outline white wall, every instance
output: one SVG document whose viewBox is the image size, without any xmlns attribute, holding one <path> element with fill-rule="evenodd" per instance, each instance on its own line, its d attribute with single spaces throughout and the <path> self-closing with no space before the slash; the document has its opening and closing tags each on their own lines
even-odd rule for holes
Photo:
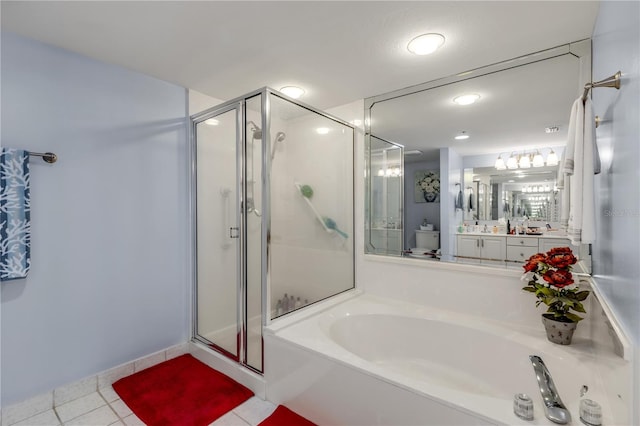
<svg viewBox="0 0 640 426">
<path fill-rule="evenodd" d="M 60 159 L 52 166 L 32 157 L 31 175 L 32 215 L 32 267 L 28 278 L 2 284 L 2 405 L 7 405 L 186 340 L 188 336 L 187 295 L 188 273 L 187 260 L 188 236 L 186 132 L 186 94 L 184 88 L 10 34 L 2 34 L 2 145 L 41 152 L 54 151 Z"/>
<path fill-rule="evenodd" d="M 595 133 L 603 164 L 602 173 L 596 177 L 596 214 L 597 240 L 594 245 L 593 268 L 597 282 L 623 324 L 635 341 L 636 348 L 640 343 L 640 238 L 640 189 L 638 185 L 640 178 L 640 145 L 638 140 L 640 109 L 640 88 L 639 84 L 640 64 L 640 2 L 601 2 L 593 36 L 593 78 L 597 80 L 607 77 L 619 70 L 623 73 L 621 90 L 598 88 L 592 91 L 594 113 L 605 119 Z M 636 389 L 640 389 L 640 350 L 636 349 Z M 640 424 L 640 400 L 635 401 L 636 412 L 633 424 Z"/>
</svg>

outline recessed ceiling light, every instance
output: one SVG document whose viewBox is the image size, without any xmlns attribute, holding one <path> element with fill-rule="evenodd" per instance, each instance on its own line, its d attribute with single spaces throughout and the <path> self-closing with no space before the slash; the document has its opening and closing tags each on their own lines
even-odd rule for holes
<svg viewBox="0 0 640 426">
<path fill-rule="evenodd" d="M 464 95 L 458 96 L 453 99 L 453 102 L 459 105 L 469 105 L 474 103 L 478 100 L 480 99 L 480 95 L 476 94 L 466 94 Z"/>
<path fill-rule="evenodd" d="M 453 139 L 460 140 L 464 140 L 469 138 L 469 135 L 464 131 L 462 131 L 459 135 L 455 136 L 455 138 Z"/>
<path fill-rule="evenodd" d="M 304 95 L 305 94 L 305 90 L 299 87 L 295 86 L 284 86 L 279 90 L 283 93 L 288 96 L 292 98 L 297 99 Z"/>
<path fill-rule="evenodd" d="M 507 181 L 509 182 L 507 183 L 515 183 L 515 180 L 511 179 Z"/>
<path fill-rule="evenodd" d="M 428 34 L 423 34 L 414 38 L 408 43 L 407 48 L 411 53 L 418 55 L 426 55 L 430 54 L 434 52 L 444 44 L 445 40 L 444 36 L 440 34 L 434 33 L 426 33 Z"/>
<path fill-rule="evenodd" d="M 330 129 L 326 127 L 320 127 L 316 129 L 316 132 L 319 134 L 324 135 L 329 133 Z"/>
<path fill-rule="evenodd" d="M 205 124 L 213 126 L 215 126 L 219 125 L 219 120 L 211 118 L 206 120 L 205 119 Z"/>
</svg>

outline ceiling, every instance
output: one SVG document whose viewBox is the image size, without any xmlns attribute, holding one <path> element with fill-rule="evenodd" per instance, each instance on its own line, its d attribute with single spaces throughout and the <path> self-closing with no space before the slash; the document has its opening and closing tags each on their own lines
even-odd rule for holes
<svg viewBox="0 0 640 426">
<path fill-rule="evenodd" d="M 307 89 L 303 101 L 319 108 L 324 109 L 383 93 L 591 36 L 598 7 L 595 1 L 499 1 L 495 2 L 305 1 L 294 2 L 250 1 L 43 1 L 1 1 L 2 30 L 13 32 L 190 88 L 220 99 L 230 99 L 264 86 L 279 88 L 290 83 Z M 424 32 L 437 32 L 446 36 L 446 43 L 440 50 L 430 56 L 414 56 L 407 51 L 406 44 L 410 39 Z"/>
</svg>

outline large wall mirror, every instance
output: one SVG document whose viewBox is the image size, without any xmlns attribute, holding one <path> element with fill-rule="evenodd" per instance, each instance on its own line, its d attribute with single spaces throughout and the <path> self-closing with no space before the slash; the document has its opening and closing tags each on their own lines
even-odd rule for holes
<svg viewBox="0 0 640 426">
<path fill-rule="evenodd" d="M 590 80 L 591 40 L 582 40 L 473 70 L 463 71 L 456 75 L 365 99 L 367 145 L 365 247 L 366 253 L 417 258 L 427 261 L 477 264 L 503 268 L 520 268 L 523 261 L 533 254 L 554 247 L 571 245 L 560 223 L 562 196 L 556 185 L 558 166 L 566 141 L 571 105 L 581 95 L 584 84 Z M 571 246 L 580 259 L 575 272 L 591 272 L 590 246 Z"/>
</svg>

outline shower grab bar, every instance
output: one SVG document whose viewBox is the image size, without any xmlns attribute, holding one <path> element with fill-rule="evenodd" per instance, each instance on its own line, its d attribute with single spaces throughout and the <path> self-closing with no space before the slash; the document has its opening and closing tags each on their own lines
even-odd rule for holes
<svg viewBox="0 0 640 426">
<path fill-rule="evenodd" d="M 231 190 L 228 188 L 221 188 L 220 192 L 222 199 L 222 230 L 222 235 L 225 235 L 228 229 L 230 230 L 233 229 L 230 222 L 230 196 Z M 222 247 L 223 249 L 230 248 L 231 244 L 228 239 L 223 239 Z M 230 233 L 229 238 L 234 238 L 231 234 L 231 230 Z"/>
<path fill-rule="evenodd" d="M 296 188 L 298 193 L 306 202 L 314 214 L 315 216 L 327 233 L 335 233 L 335 231 L 327 227 L 325 221 L 322 217 L 318 212 L 312 202 L 306 197 L 302 194 L 301 187 L 302 187 L 299 183 L 295 182 L 294 184 Z"/>
</svg>

